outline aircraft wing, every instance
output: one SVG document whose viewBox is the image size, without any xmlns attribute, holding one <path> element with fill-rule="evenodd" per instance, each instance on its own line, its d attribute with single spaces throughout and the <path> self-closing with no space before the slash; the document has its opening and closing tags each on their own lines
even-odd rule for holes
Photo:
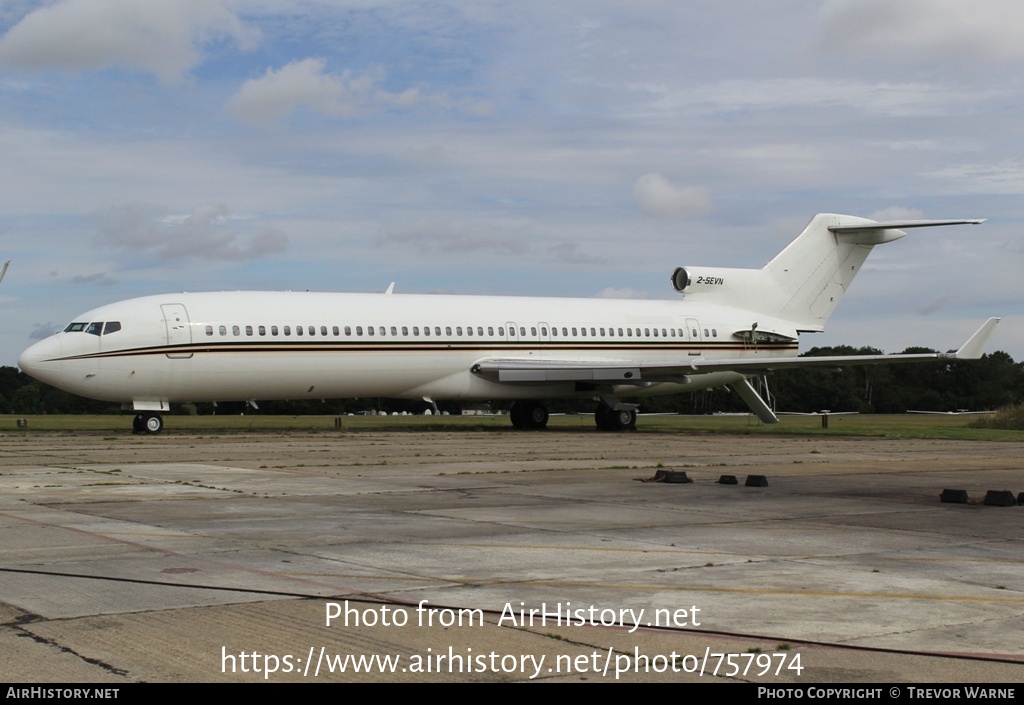
<svg viewBox="0 0 1024 705">
<path fill-rule="evenodd" d="M 991 317 L 954 353 L 941 353 L 851 356 L 708 359 L 701 357 L 679 361 L 651 362 L 636 360 L 600 358 L 557 359 L 530 357 L 479 360 L 471 368 L 471 372 L 504 384 L 540 384 L 556 382 L 590 383 L 597 386 L 626 385 L 642 386 L 648 383 L 671 382 L 686 384 L 692 376 L 720 372 L 737 373 L 737 378 L 726 383 L 727 387 L 738 394 L 764 423 L 778 423 L 778 417 L 751 385 L 748 377 L 760 375 L 772 370 L 802 367 L 841 367 L 845 366 L 911 362 L 938 359 L 975 359 L 981 356 L 999 320 Z"/>
<path fill-rule="evenodd" d="M 520 384 L 560 382 L 583 382 L 613 384 L 642 384 L 646 382 L 686 381 L 688 376 L 716 372 L 737 372 L 744 375 L 758 375 L 773 370 L 803 367 L 835 367 L 920 361 L 932 359 L 975 359 L 980 358 L 1000 318 L 989 318 L 955 353 L 944 353 L 803 357 L 782 357 L 709 359 L 702 357 L 670 362 L 650 362 L 633 360 L 595 359 L 506 358 L 481 360 L 474 364 L 471 371 L 503 383 Z"/>
</svg>

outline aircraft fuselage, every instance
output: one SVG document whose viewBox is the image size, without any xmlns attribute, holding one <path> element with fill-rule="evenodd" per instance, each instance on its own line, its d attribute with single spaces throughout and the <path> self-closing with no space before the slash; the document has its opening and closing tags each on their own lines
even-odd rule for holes
<svg viewBox="0 0 1024 705">
<path fill-rule="evenodd" d="M 78 395 L 146 407 L 147 403 L 365 397 L 424 398 L 455 400 L 522 399 L 595 396 L 595 386 L 571 380 L 509 386 L 473 372 L 475 362 L 505 357 L 574 361 L 623 360 L 662 362 L 720 357 L 774 357 L 797 354 L 796 330 L 786 342 L 752 344 L 733 335 L 735 330 L 748 329 L 765 315 L 708 305 L 687 307 L 676 301 L 658 301 L 283 292 L 216 292 L 152 296 L 115 303 L 80 315 L 67 329 L 27 349 L 18 362 L 35 377 Z M 711 387 L 741 378 L 739 373 L 724 372 L 657 384 L 612 384 L 612 393 L 632 396 Z"/>
</svg>

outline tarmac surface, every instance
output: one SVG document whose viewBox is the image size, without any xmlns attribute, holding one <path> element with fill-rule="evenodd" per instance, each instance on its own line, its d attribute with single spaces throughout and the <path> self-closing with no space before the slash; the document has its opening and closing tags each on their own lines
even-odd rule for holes
<svg viewBox="0 0 1024 705">
<path fill-rule="evenodd" d="M 814 437 L 486 431 L 192 433 L 170 430 L 156 437 L 90 432 L 0 434 L 0 648 L 6 682 L 647 681 L 785 683 L 1024 683 L 1024 506 L 984 506 L 987 490 L 1024 491 L 1024 443 Z M 691 484 L 645 483 L 659 469 L 686 471 Z M 968 491 L 968 504 L 940 503 L 939 494 L 948 487 Z M 744 487 L 747 475 L 765 475 L 767 487 Z M 718 484 L 720 475 L 736 475 L 739 485 Z"/>
</svg>

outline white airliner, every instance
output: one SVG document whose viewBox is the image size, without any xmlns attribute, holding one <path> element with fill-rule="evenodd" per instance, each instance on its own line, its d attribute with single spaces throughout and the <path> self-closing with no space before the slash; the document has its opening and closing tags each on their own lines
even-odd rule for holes
<svg viewBox="0 0 1024 705">
<path fill-rule="evenodd" d="M 779 420 L 747 380 L 784 367 L 885 363 L 950 357 L 979 358 L 999 319 L 989 319 L 956 353 L 940 354 L 796 358 L 799 333 L 820 331 L 874 246 L 904 237 L 906 228 L 979 223 L 983 220 L 876 221 L 850 216 L 819 213 L 791 244 L 761 269 L 677 267 L 670 278 L 681 300 L 630 300 L 390 294 L 357 294 L 282 292 L 228 292 L 168 294 L 121 301 L 80 315 L 62 331 L 26 349 L 18 359 L 21 369 L 37 379 L 74 394 L 115 402 L 135 412 L 135 431 L 158 433 L 171 403 L 369 397 L 439 400 L 512 400 L 511 421 L 517 428 L 543 428 L 548 419 L 544 398 L 591 398 L 598 402 L 594 419 L 602 431 L 635 426 L 637 404 L 623 403 L 622 398 L 675 393 L 724 386 L 736 392 L 765 423 Z"/>
</svg>

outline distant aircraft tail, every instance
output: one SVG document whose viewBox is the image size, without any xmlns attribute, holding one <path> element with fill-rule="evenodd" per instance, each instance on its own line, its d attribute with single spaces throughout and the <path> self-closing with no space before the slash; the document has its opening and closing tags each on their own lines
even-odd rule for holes
<svg viewBox="0 0 1024 705">
<path fill-rule="evenodd" d="M 859 271 L 874 246 L 896 240 L 906 235 L 903 229 L 961 224 L 979 224 L 985 220 L 909 220 L 880 222 L 854 216 L 831 214 L 817 214 L 797 238 L 760 270 L 715 268 L 677 268 L 672 276 L 673 285 L 679 292 L 699 296 L 701 301 L 752 308 L 773 317 L 793 323 L 798 331 L 820 331 Z"/>
</svg>

